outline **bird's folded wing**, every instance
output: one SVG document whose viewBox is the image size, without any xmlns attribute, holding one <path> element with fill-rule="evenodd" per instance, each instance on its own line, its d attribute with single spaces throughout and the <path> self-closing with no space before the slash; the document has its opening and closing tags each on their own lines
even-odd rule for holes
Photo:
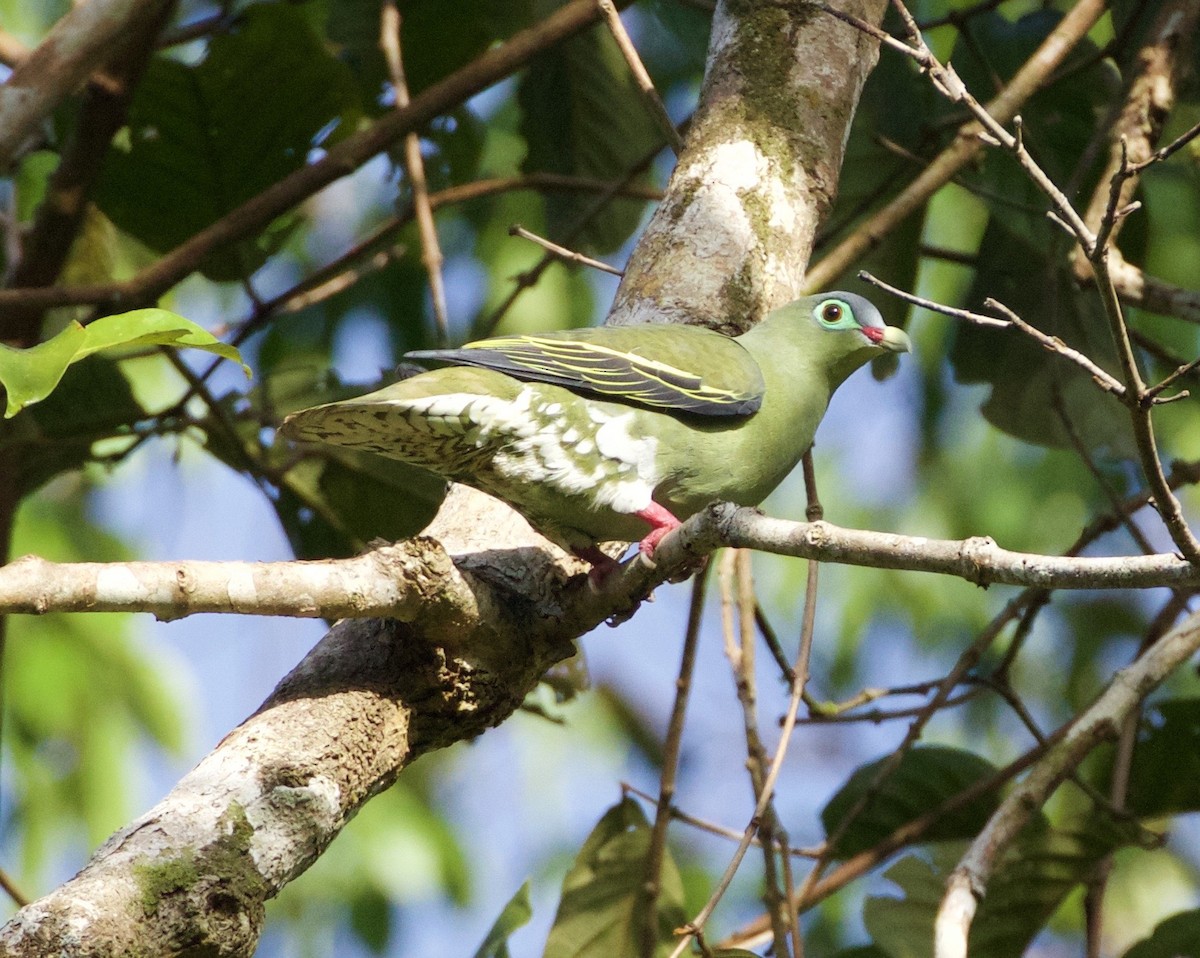
<svg viewBox="0 0 1200 958">
<path fill-rule="evenodd" d="M 550 383 L 577 391 L 651 408 L 711 416 L 749 415 L 759 409 L 765 389 L 760 369 L 748 352 L 737 341 L 705 328 L 666 326 L 605 327 L 523 336 L 499 337 L 468 344 L 459 349 L 412 352 L 408 356 L 492 369 L 522 380 Z"/>
</svg>

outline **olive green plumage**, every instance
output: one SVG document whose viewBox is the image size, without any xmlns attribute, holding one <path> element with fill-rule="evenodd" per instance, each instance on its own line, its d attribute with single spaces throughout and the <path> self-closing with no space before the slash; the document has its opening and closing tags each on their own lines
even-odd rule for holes
<svg viewBox="0 0 1200 958">
<path fill-rule="evenodd" d="M 875 355 L 909 350 L 906 334 L 885 324 L 867 299 L 838 291 L 807 297 L 777 310 L 745 334 L 732 339 L 699 327 L 671 326 L 606 327 L 484 340 L 461 348 L 409 354 L 456 364 L 421 374 L 362 397 L 308 409 L 289 416 L 280 429 L 292 439 L 351 447 L 393 457 L 484 490 L 512 504 L 536 527 L 571 548 L 592 556 L 596 541 L 640 539 L 647 554 L 671 527 L 716 499 L 755 506 L 787 476 L 809 445 L 831 396 L 848 375 Z"/>
</svg>

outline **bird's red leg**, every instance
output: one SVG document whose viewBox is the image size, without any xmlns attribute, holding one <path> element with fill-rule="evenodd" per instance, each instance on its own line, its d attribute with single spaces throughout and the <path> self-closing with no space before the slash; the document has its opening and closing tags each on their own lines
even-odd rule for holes
<svg viewBox="0 0 1200 958">
<path fill-rule="evenodd" d="M 639 542 L 639 550 L 647 559 L 651 558 L 661 539 L 674 529 L 679 527 L 682 523 L 670 511 L 652 500 L 646 508 L 635 513 L 639 517 L 651 525 L 653 529 Z"/>
</svg>

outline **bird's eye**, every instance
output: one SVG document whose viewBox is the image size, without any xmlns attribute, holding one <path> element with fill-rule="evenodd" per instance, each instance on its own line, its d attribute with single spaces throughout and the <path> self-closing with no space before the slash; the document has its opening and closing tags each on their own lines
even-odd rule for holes
<svg viewBox="0 0 1200 958">
<path fill-rule="evenodd" d="M 844 327 L 847 323 L 852 321 L 850 310 L 847 304 L 840 300 L 834 299 L 828 299 L 819 303 L 813 311 L 814 316 L 822 326 L 832 329 L 839 329 Z"/>
</svg>

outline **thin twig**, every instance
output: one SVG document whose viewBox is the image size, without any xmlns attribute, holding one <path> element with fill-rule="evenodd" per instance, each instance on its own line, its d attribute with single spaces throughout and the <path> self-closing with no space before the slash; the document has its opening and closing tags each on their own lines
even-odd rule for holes
<svg viewBox="0 0 1200 958">
<path fill-rule="evenodd" d="M 743 831 L 726 827 L 690 814 L 684 811 L 676 805 L 672 804 L 668 808 L 668 814 L 673 821 L 677 821 L 718 837 L 735 841 L 740 841 Z M 659 803 L 659 798 L 627 782 L 621 782 L 622 792 L 631 794 L 655 805 Z M 789 856 L 816 858 L 821 852 L 820 848 L 789 847 L 782 849 Z M 761 842 L 757 837 L 752 840 L 752 846 L 761 846 Z"/>
<path fill-rule="evenodd" d="M 449 344 L 449 328 L 442 266 L 444 260 L 435 225 L 418 133 L 414 130 L 404 136 L 405 165 L 407 170 L 422 248 L 422 261 L 428 276 L 438 342 L 442 345 Z M 396 110 L 405 110 L 411 102 L 403 65 L 400 35 L 402 18 L 395 0 L 385 0 L 381 9 L 380 44 L 388 66 Z"/>
<path fill-rule="evenodd" d="M 664 742 L 662 768 L 654 821 L 646 857 L 643 882 L 639 894 L 638 911 L 644 918 L 641 940 L 643 958 L 653 958 L 659 944 L 656 906 L 661 887 L 661 869 L 665 855 L 669 820 L 676 816 L 672 804 L 675 792 L 687 704 L 691 689 L 708 575 L 709 562 L 693 581 L 687 624 L 676 684 L 676 692 Z"/>
<path fill-rule="evenodd" d="M 635 80 L 649 111 L 675 154 L 679 155 L 683 148 L 683 140 L 671 119 L 640 57 L 621 20 L 619 12 L 611 0 L 595 0 Z"/>
<path fill-rule="evenodd" d="M 1005 329 L 1012 325 L 1011 321 L 981 314 L 959 308 L 948 306 L 926 298 L 904 291 L 881 280 L 867 271 L 859 271 L 858 278 L 906 302 L 952 318 L 960 319 L 979 326 Z"/>
<path fill-rule="evenodd" d="M 618 277 L 623 275 L 623 271 L 606 263 L 569 249 L 537 235 L 518 224 L 510 226 L 508 232 L 510 236 L 516 236 L 535 243 L 561 260 L 591 267 Z"/>
<path fill-rule="evenodd" d="M 4 869 L 0 868 L 0 887 L 17 906 L 22 907 L 30 903 L 31 899 L 22 892 Z"/>
</svg>

